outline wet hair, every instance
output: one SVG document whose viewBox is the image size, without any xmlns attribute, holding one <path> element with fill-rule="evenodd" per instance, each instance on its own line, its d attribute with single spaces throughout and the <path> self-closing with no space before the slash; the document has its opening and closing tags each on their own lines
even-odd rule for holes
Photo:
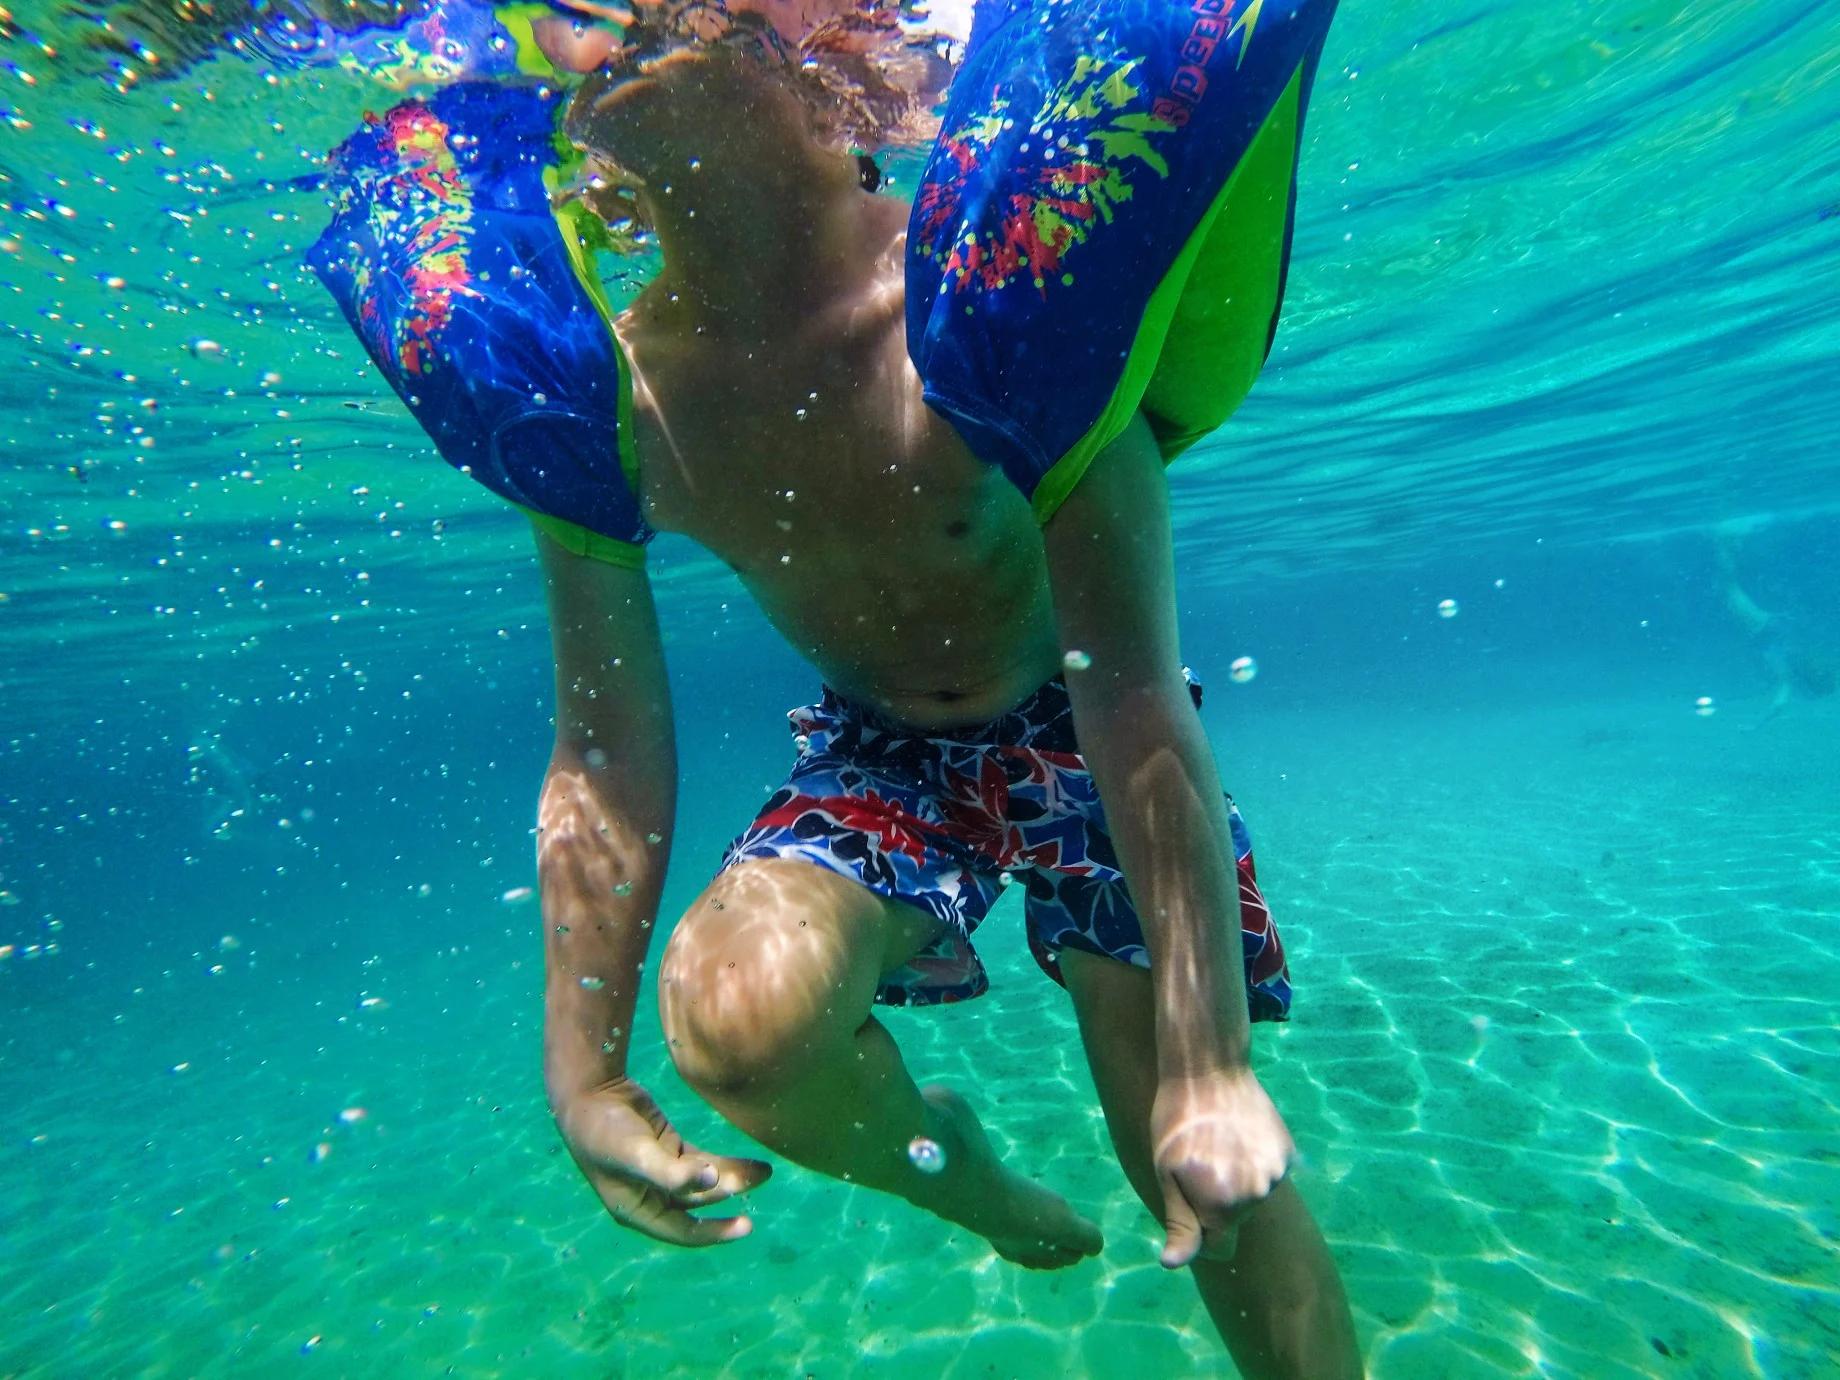
<svg viewBox="0 0 1840 1380">
<path fill-rule="evenodd" d="M 866 0 L 812 28 L 794 44 L 787 41 L 759 13 L 732 13 L 721 0 L 642 1 L 633 6 L 633 22 L 625 30 L 625 43 L 608 59 L 606 70 L 644 70 L 672 56 L 701 48 L 725 47 L 746 53 L 781 72 L 808 109 L 819 141 L 842 151 L 872 155 L 882 148 L 924 146 L 938 130 L 933 107 L 949 82 L 956 54 L 951 39 L 924 26 L 924 9 Z"/>
<path fill-rule="evenodd" d="M 733 13 L 719 0 L 640 0 L 621 45 L 600 69 L 599 78 L 617 85 L 621 77 L 648 74 L 691 52 L 723 50 L 758 63 L 801 103 L 817 144 L 855 157 L 861 188 L 873 194 L 889 181 L 874 155 L 881 150 L 926 147 L 938 129 L 935 105 L 950 80 L 956 55 L 952 40 L 919 27 L 898 8 L 862 0 L 855 9 L 816 26 L 793 46 L 758 13 Z M 602 247 L 620 255 L 645 251 L 648 230 L 638 192 L 644 180 L 620 165 L 613 151 L 584 142 L 586 120 L 571 119 L 564 129 L 588 153 L 562 198 L 579 198 L 609 229 Z M 608 89 L 591 78 L 584 99 Z"/>
</svg>

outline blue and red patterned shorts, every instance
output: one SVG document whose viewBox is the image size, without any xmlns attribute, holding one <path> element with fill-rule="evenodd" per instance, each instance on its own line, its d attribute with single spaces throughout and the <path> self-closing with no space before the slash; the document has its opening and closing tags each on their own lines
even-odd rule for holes
<svg viewBox="0 0 1840 1380">
<path fill-rule="evenodd" d="M 971 999 L 988 990 L 988 977 L 969 940 L 999 895 L 1012 881 L 1024 887 L 1028 940 L 1040 967 L 1059 982 L 1057 954 L 1066 946 L 1148 968 L 1146 941 L 1109 836 L 1098 791 L 1075 742 L 1071 708 L 1064 684 L 1057 677 L 998 720 L 931 738 L 825 689 L 821 702 L 789 713 L 800 754 L 788 779 L 724 856 L 723 869 L 754 858 L 806 861 L 854 879 L 878 894 L 919 907 L 944 922 L 941 937 L 884 980 L 875 1000 L 886 1005 L 922 1005 Z M 1285 1020 L 1292 998 L 1283 948 L 1256 880 L 1248 830 L 1229 797 L 1229 818 L 1237 862 L 1245 981 L 1252 1020 Z M 1198 706 L 1201 688 L 1189 682 Z"/>
</svg>

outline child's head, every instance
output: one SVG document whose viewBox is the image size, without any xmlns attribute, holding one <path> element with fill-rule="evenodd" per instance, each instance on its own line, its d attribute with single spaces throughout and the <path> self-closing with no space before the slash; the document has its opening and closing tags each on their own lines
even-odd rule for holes
<svg viewBox="0 0 1840 1380">
<path fill-rule="evenodd" d="M 923 145 L 934 134 L 933 106 L 949 82 L 954 36 L 896 6 L 869 0 L 638 0 L 617 40 L 610 37 L 583 49 L 584 56 L 601 48 L 596 99 L 603 98 L 608 87 L 657 76 L 664 67 L 700 55 L 727 53 L 744 56 L 803 103 L 815 138 L 838 151 L 871 153 L 888 145 Z"/>
<path fill-rule="evenodd" d="M 632 19 L 573 96 L 564 132 L 590 154 L 577 187 L 583 197 L 611 226 L 640 227 L 646 221 L 638 189 L 676 174 L 693 158 L 702 165 L 705 179 L 739 171 L 762 176 L 778 165 L 808 169 L 829 162 L 819 155 L 867 154 L 890 145 L 920 146 L 931 139 L 937 121 L 932 109 L 950 78 L 950 41 L 903 24 L 898 10 L 843 0 L 643 0 L 632 8 Z"/>
</svg>

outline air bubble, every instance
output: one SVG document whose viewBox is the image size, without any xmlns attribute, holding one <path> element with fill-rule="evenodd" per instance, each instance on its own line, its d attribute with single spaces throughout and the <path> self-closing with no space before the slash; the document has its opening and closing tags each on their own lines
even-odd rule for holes
<svg viewBox="0 0 1840 1380">
<path fill-rule="evenodd" d="M 589 768 L 597 770 L 605 768 L 608 762 L 607 755 L 604 750 L 598 747 L 594 747 L 587 750 L 584 756 L 584 761 Z"/>
<path fill-rule="evenodd" d="M 1695 714 L 1701 717 L 1710 717 L 1716 713 L 1716 706 L 1713 698 L 1709 696 L 1702 696 L 1695 700 Z"/>
<path fill-rule="evenodd" d="M 937 1175 L 946 1168 L 946 1156 L 942 1147 L 930 1138 L 920 1136 L 913 1139 L 907 1147 L 907 1156 L 915 1168 L 923 1174 Z"/>
<path fill-rule="evenodd" d="M 1447 598 L 1440 601 L 1437 606 L 1437 610 L 1440 617 L 1446 619 L 1451 619 L 1457 616 L 1460 611 L 1459 602 L 1452 598 Z"/>
<path fill-rule="evenodd" d="M 1090 655 L 1080 649 L 1070 649 L 1063 655 L 1062 664 L 1064 669 L 1072 671 L 1083 671 L 1090 668 L 1092 664 L 1092 659 Z"/>
<path fill-rule="evenodd" d="M 584 976 L 579 979 L 579 985 L 585 989 L 595 991 L 601 990 L 604 986 L 604 980 L 597 976 Z"/>
</svg>

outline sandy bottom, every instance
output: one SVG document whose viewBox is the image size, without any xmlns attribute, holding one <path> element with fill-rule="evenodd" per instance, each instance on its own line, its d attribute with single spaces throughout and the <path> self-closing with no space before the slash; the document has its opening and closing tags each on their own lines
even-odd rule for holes
<svg viewBox="0 0 1840 1380">
<path fill-rule="evenodd" d="M 1292 957 L 1297 1019 L 1258 1037 L 1259 1066 L 1306 1155 L 1298 1176 L 1343 1265 L 1375 1376 L 1812 1377 L 1840 1375 L 1840 716 L 1807 714 L 1757 733 L 1668 707 L 1623 705 L 1514 715 L 1271 717 L 1241 724 L 1222 745 Z M 701 1253 L 660 1249 L 608 1223 L 560 1150 L 540 1100 L 533 910 L 507 938 L 503 908 L 421 958 L 303 973 L 211 954 L 36 1022 L 0 1073 L 0 1376 L 341 1375 L 1155 1377 L 1232 1373 L 1191 1288 L 1156 1265 L 1157 1236 L 1111 1160 L 1065 1000 L 1029 963 L 1013 909 L 992 917 L 982 946 L 998 984 L 990 999 L 954 1009 L 889 1017 L 919 1077 L 951 1080 L 973 1097 L 1016 1162 L 1099 1218 L 1109 1239 L 1102 1259 L 1057 1275 L 1028 1275 L 916 1210 L 781 1166 L 750 1204 L 759 1228 L 750 1241 Z M 715 1147 L 743 1148 L 666 1070 L 654 1037 L 634 1063 L 691 1136 Z M 360 987 L 390 1004 L 359 1009 Z"/>
</svg>

